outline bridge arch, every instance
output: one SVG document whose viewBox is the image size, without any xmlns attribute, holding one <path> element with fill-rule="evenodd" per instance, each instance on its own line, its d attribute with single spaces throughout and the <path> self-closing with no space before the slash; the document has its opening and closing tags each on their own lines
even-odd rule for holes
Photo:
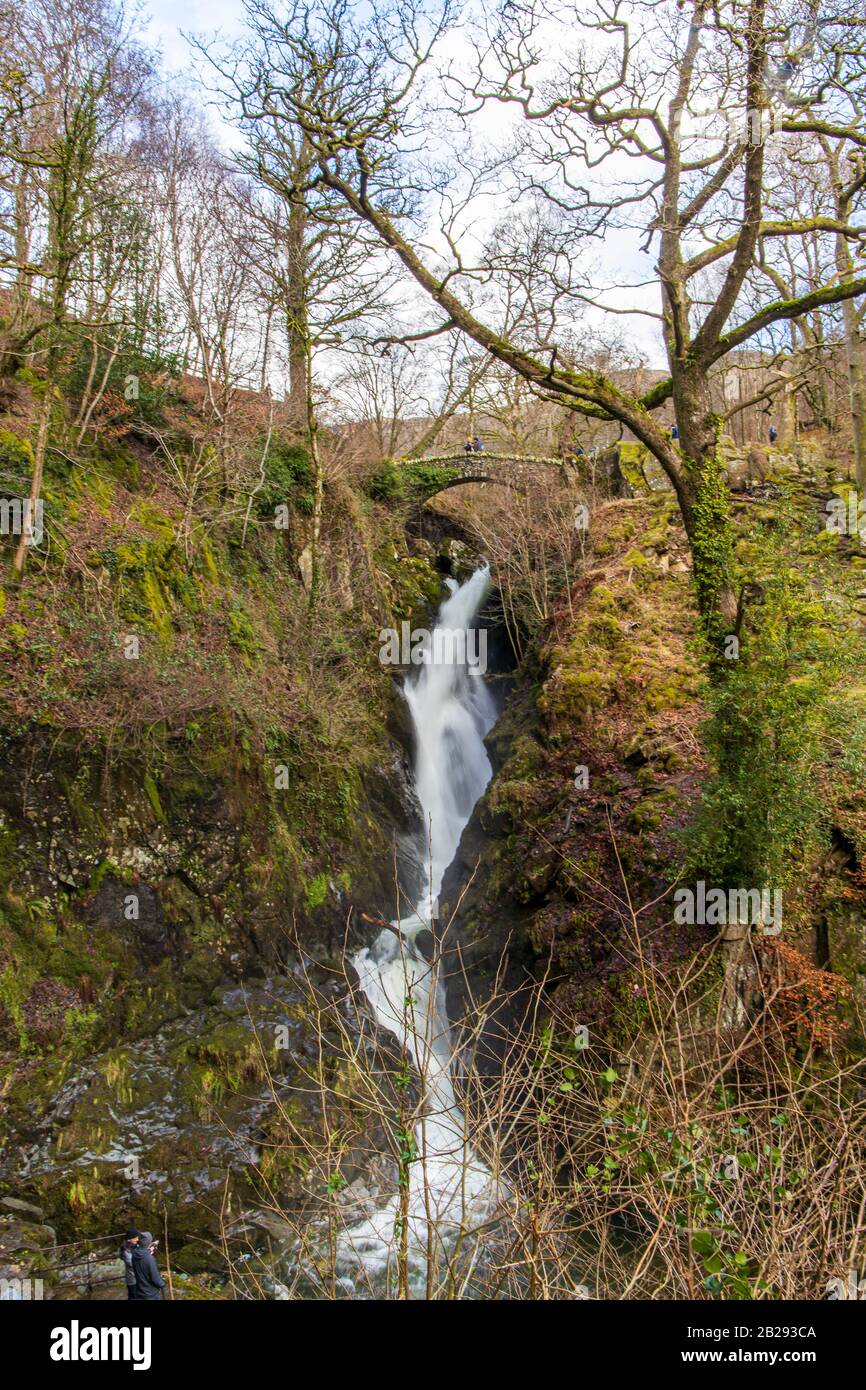
<svg viewBox="0 0 866 1390">
<path fill-rule="evenodd" d="M 443 454 L 414 459 L 396 460 L 384 466 L 371 480 L 371 494 L 380 500 L 399 499 L 423 501 L 456 486 L 485 483 L 521 489 L 543 469 L 557 469 L 563 477 L 574 476 L 574 469 L 562 458 L 484 453 Z"/>
</svg>

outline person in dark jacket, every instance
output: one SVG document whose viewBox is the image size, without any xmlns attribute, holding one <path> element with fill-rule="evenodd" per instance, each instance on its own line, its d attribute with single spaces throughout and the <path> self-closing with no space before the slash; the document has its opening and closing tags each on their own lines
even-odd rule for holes
<svg viewBox="0 0 866 1390">
<path fill-rule="evenodd" d="M 132 1259 L 133 1251 L 139 1243 L 141 1233 L 133 1227 L 125 1232 L 124 1240 L 118 1252 L 120 1258 L 123 1262 L 128 1299 L 135 1300 L 137 1296 L 135 1275 L 133 1269 Z"/>
<path fill-rule="evenodd" d="M 165 1282 L 160 1275 L 153 1252 L 155 1245 L 151 1233 L 142 1231 L 138 1245 L 133 1249 L 132 1260 L 136 1286 L 136 1301 L 159 1301 L 162 1297 L 162 1290 L 165 1286 Z"/>
</svg>

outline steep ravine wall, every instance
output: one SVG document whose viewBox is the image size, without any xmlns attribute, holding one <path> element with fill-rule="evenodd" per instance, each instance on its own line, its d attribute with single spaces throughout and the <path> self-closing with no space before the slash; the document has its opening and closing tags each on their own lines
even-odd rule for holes
<svg viewBox="0 0 866 1390">
<path fill-rule="evenodd" d="M 714 926 L 679 926 L 674 921 L 673 890 L 684 878 L 687 854 L 683 833 L 692 821 L 711 772 L 702 750 L 702 707 L 689 553 L 671 498 L 662 495 L 605 503 L 593 515 L 591 548 L 585 571 L 570 592 L 560 595 L 556 612 L 518 675 L 507 709 L 486 740 L 495 775 L 469 821 L 440 893 L 440 940 L 445 953 L 450 1017 L 457 1022 L 483 1002 L 490 1015 L 487 1065 L 496 1068 L 502 1035 L 515 1027 L 524 1006 L 520 986 L 543 980 L 550 1015 L 570 1037 L 581 1024 L 591 1030 L 595 1043 L 615 1053 L 647 1007 L 641 955 L 662 971 L 718 937 Z M 860 994 L 866 984 L 866 916 L 857 872 L 863 849 L 863 795 L 859 779 L 838 769 L 815 779 L 822 800 L 816 845 L 804 852 L 803 868 L 786 887 L 785 943 L 795 948 L 804 969 L 829 963 Z M 737 503 L 742 525 L 778 526 L 783 506 L 801 510 L 806 541 L 795 563 L 798 582 L 830 584 L 856 629 L 856 578 L 844 548 L 828 562 L 828 545 L 809 540 L 813 497 L 796 483 L 782 489 L 772 486 Z"/>
<path fill-rule="evenodd" d="M 411 724 L 393 671 L 377 662 L 379 623 L 426 623 L 443 593 L 443 575 L 473 569 L 471 546 L 444 523 L 435 539 L 402 535 L 399 519 L 339 515 L 345 534 L 331 537 L 339 610 L 319 611 L 301 653 L 290 645 L 307 603 L 279 537 L 254 539 L 249 554 L 218 553 L 191 606 L 175 602 L 163 562 L 136 572 L 136 584 L 165 596 L 163 642 L 141 641 L 155 663 L 141 677 L 145 698 L 170 674 L 178 644 L 211 645 L 213 615 L 250 614 L 241 627 L 231 621 L 215 657 L 202 650 L 212 681 L 193 713 L 154 724 L 118 721 L 110 736 L 81 737 L 63 724 L 96 714 L 103 687 L 77 683 L 69 703 L 28 718 L 33 697 L 8 712 L 3 731 L 6 773 L 0 785 L 0 1275 L 44 1273 L 47 1288 L 63 1297 L 82 1296 L 81 1269 L 56 1275 L 55 1243 L 102 1237 L 132 1222 L 170 1234 L 173 1270 L 187 1296 L 217 1296 L 224 1272 L 222 1236 L 236 1229 L 245 1256 L 269 1241 L 255 1213 L 277 1204 L 290 1211 L 306 1198 L 307 1162 L 298 1135 L 315 1136 L 321 1117 L 308 1080 L 321 1041 L 309 986 L 334 999 L 347 953 L 369 938 L 368 920 L 395 914 L 395 881 L 409 901 L 419 890 L 419 807 L 411 786 Z M 64 637 L 57 616 L 47 672 L 31 664 L 25 675 L 40 691 L 61 681 Z M 106 625 L 90 624 L 86 659 L 101 675 L 102 645 L 120 640 L 124 611 Z M 111 1259 L 98 1264 L 111 1297 L 119 1286 Z M 78 589 L 60 597 L 74 624 L 82 597 Z M 384 533 L 375 549 L 359 545 L 364 526 Z M 46 609 L 42 579 L 33 573 L 28 592 Z M 21 645 L 43 639 L 22 624 Z M 124 681 L 129 668 L 116 661 L 110 677 Z M 111 532 L 114 519 L 98 516 L 92 526 Z M 351 584 L 342 577 L 355 550 Z"/>
<path fill-rule="evenodd" d="M 359 915 L 393 913 L 395 875 L 407 897 L 417 891 L 418 867 L 409 849 L 420 813 L 411 787 L 405 709 L 391 671 L 377 661 L 381 622 L 423 621 L 443 590 L 433 546 L 409 545 L 393 521 L 331 498 L 329 545 L 335 578 L 312 619 L 285 538 L 262 526 L 242 547 L 234 533 L 187 566 L 170 545 L 171 500 L 146 512 L 124 485 L 108 476 L 96 502 L 75 502 L 77 525 L 102 542 L 91 555 L 95 582 L 57 556 L 54 570 L 30 567 L 19 590 L 7 592 L 7 625 L 1 642 L 4 770 L 0 796 L 0 1275 L 49 1267 L 54 1243 L 118 1231 L 132 1221 L 171 1233 L 176 1269 L 194 1275 L 222 1269 L 218 1235 L 226 1220 L 262 1200 L 262 1168 L 267 1167 L 269 1198 L 292 1203 L 304 1180 L 303 1164 L 285 1137 L 271 1089 L 306 1066 L 318 1043 L 295 977 L 301 963 L 320 972 L 340 968 L 347 943 L 367 938 Z M 123 660 L 128 632 L 140 633 L 141 661 Z M 299 1126 L 317 1122 L 313 1105 L 308 1116 L 293 1110 Z"/>
</svg>

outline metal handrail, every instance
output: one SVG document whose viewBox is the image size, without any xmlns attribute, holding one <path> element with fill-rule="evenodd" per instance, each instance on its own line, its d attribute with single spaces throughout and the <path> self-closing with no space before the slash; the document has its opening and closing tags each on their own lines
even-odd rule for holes
<svg viewBox="0 0 866 1390">
<path fill-rule="evenodd" d="M 111 1241 L 122 1240 L 125 1236 L 125 1231 L 122 1231 L 101 1236 L 83 1238 L 77 1241 L 56 1244 L 52 1247 L 54 1251 L 72 1248 L 75 1246 L 98 1244 Z"/>
</svg>

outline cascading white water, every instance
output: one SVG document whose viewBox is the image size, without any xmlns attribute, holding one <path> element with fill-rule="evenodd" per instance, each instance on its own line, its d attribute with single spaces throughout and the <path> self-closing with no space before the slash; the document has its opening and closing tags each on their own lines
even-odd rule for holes
<svg viewBox="0 0 866 1390">
<path fill-rule="evenodd" d="M 396 1035 L 408 1049 L 423 1084 L 424 1114 L 415 1131 L 416 1160 L 410 1165 L 407 1223 L 408 1261 L 416 1270 L 426 1262 L 430 1249 L 441 1249 L 450 1236 L 482 1219 L 490 1209 L 492 1180 L 488 1169 L 473 1155 L 466 1141 L 464 1117 L 453 1090 L 451 1041 L 443 988 L 436 965 L 425 960 L 414 939 L 430 923 L 443 875 L 455 855 L 464 826 L 493 772 L 482 740 L 495 720 L 495 706 L 483 679 L 462 661 L 430 660 L 406 681 L 405 692 L 416 736 L 415 783 L 425 822 L 425 890 L 413 913 L 396 922 L 353 958 L 361 987 L 380 1025 Z M 388 1269 L 396 1258 L 399 1203 L 397 1195 L 370 1217 L 344 1232 L 337 1251 L 342 1263 L 358 1261 L 370 1276 Z M 440 608 L 436 626 L 440 633 L 465 633 L 483 603 L 489 584 L 489 570 L 484 566 L 460 587 L 450 580 L 452 592 Z M 427 649 L 435 654 L 436 631 Z"/>
<path fill-rule="evenodd" d="M 490 780 L 491 768 L 483 740 L 495 720 L 495 708 L 485 682 L 464 663 L 443 661 L 422 666 L 417 680 L 407 683 L 405 693 L 418 743 L 414 770 L 416 791 L 425 818 L 425 860 L 428 876 L 425 894 L 417 911 L 427 919 L 445 872 L 452 861 L 471 811 Z M 489 584 L 489 570 L 484 566 L 459 588 L 456 584 L 449 598 L 441 606 L 436 625 L 439 630 L 465 632 L 484 600 Z"/>
</svg>

